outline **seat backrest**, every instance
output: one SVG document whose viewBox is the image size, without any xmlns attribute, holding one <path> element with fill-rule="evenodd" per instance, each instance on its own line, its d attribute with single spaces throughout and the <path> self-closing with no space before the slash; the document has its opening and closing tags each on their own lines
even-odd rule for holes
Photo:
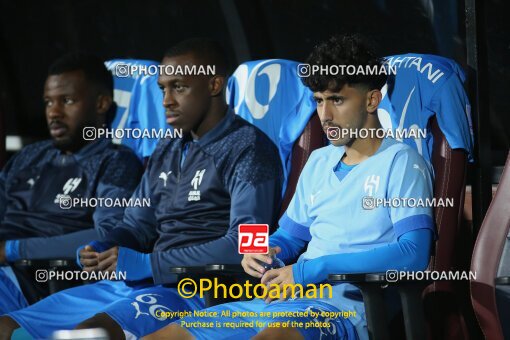
<svg viewBox="0 0 510 340">
<path fill-rule="evenodd" d="M 157 75 L 148 75 L 127 71 L 132 69 L 132 65 L 141 66 L 146 66 L 157 65 L 157 62 L 148 60 L 122 59 L 116 59 L 105 62 L 106 66 L 113 73 L 114 87 L 114 100 L 117 105 L 117 112 L 112 124 L 112 128 L 119 129 L 172 129 L 167 124 L 165 119 L 162 94 L 157 84 Z M 157 143 L 158 139 L 142 138 L 118 138 L 113 142 L 125 145 L 131 148 L 140 159 L 148 158 L 152 153 Z"/>
<path fill-rule="evenodd" d="M 282 195 L 286 197 L 295 190 L 295 181 L 310 154 L 315 148 L 324 146 L 323 133 L 321 128 L 317 124 L 317 118 L 310 120 L 316 108 L 312 92 L 304 86 L 297 74 L 297 62 L 279 59 L 271 59 L 269 60 L 250 61 L 240 65 L 229 80 L 227 88 L 227 103 L 234 109 L 236 113 L 262 130 L 275 144 L 278 148 L 284 171 L 284 191 Z M 293 180 L 287 184 L 291 176 Z"/>
<path fill-rule="evenodd" d="M 497 190 L 484 219 L 475 244 L 471 265 L 471 271 L 476 274 L 476 278 L 470 282 L 473 308 L 486 339 L 504 339 L 501 321 L 508 323 L 508 320 L 502 320 L 498 314 L 497 302 L 495 292 L 495 278 L 499 276 L 510 276 L 510 208 L 510 153 L 509 153 Z"/>
<path fill-rule="evenodd" d="M 433 138 L 429 125 L 431 116 L 436 116 L 437 123 L 452 149 L 464 149 L 468 154 L 469 160 L 472 160 L 473 136 L 469 101 L 463 86 L 465 79 L 464 73 L 458 64 L 447 58 L 432 55 L 420 54 L 405 54 L 386 57 L 390 73 L 387 83 L 382 90 L 383 98 L 378 110 L 378 115 L 383 127 L 395 131 L 395 136 L 398 137 L 397 131 L 427 129 L 425 139 L 420 135 L 416 138 L 396 138 L 412 146 L 430 163 L 432 160 Z"/>
<path fill-rule="evenodd" d="M 459 66 L 453 61 L 443 57 L 419 54 L 406 54 L 386 57 L 390 73 L 387 83 L 383 89 L 383 99 L 378 110 L 378 116 L 384 128 L 391 129 L 396 132 L 406 130 L 426 129 L 425 138 L 403 138 L 402 141 L 415 148 L 431 166 L 434 173 L 434 196 L 437 202 L 453 202 L 453 206 L 437 206 L 434 211 L 436 226 L 438 237 L 430 265 L 431 270 L 449 270 L 455 267 L 455 254 L 464 199 L 467 159 L 472 153 L 472 132 L 468 98 L 463 88 L 464 74 Z"/>
<path fill-rule="evenodd" d="M 387 83 L 382 90 L 383 98 L 378 113 L 382 126 L 395 132 L 400 131 L 408 132 L 426 129 L 424 138 L 401 138 L 403 142 L 415 148 L 429 164 L 434 174 L 434 198 L 438 203 L 434 209 L 434 214 L 437 236 L 429 265 L 430 270 L 443 271 L 469 269 L 461 267 L 459 259 L 469 258 L 471 250 L 470 242 L 464 242 L 469 232 L 461 230 L 461 220 L 464 203 L 465 185 L 468 159 L 472 161 L 472 149 L 473 143 L 469 101 L 463 86 L 464 74 L 461 68 L 453 61 L 443 57 L 419 54 L 406 54 L 386 57 L 390 73 Z M 459 300 L 452 282 L 434 282 L 424 291 L 424 296 L 431 337 L 441 337 L 462 338 L 466 336 L 467 330 L 462 311 L 458 304 Z"/>
<path fill-rule="evenodd" d="M 435 250 L 432 255 L 429 270 L 443 271 L 467 268 L 459 268 L 458 257 L 463 255 L 469 256 L 471 249 L 462 249 L 459 241 L 463 233 L 460 229 L 464 202 L 466 177 L 467 173 L 467 152 L 462 149 L 452 149 L 445 136 L 439 126 L 436 117 L 432 117 L 430 121 L 430 128 L 433 135 L 432 165 L 435 173 L 434 188 L 434 197 L 436 201 L 446 203 L 443 205 L 439 205 L 434 208 L 434 214 L 438 238 L 435 245 Z M 454 205 L 447 205 L 449 200 Z"/>
<path fill-rule="evenodd" d="M 434 208 L 434 216 L 438 238 L 436 244 L 435 251 L 432 256 L 429 269 L 440 271 L 452 270 L 458 266 L 456 260 L 459 254 L 459 247 L 458 242 L 462 232 L 460 228 L 464 203 L 467 168 L 467 152 L 462 149 L 452 149 L 445 136 L 439 127 L 436 117 L 432 117 L 430 121 L 430 128 L 434 139 L 434 146 L 432 152 L 432 164 L 435 176 L 434 181 L 434 197 L 436 201 L 446 203 L 443 205 L 439 205 Z M 464 249 L 463 253 L 469 256 L 469 253 L 472 249 Z M 453 205 L 446 204 L 449 200 Z"/>
<path fill-rule="evenodd" d="M 291 162 L 291 167 L 288 176 L 287 184 L 283 198 L 280 216 L 285 212 L 291 200 L 294 195 L 299 177 L 303 168 L 312 152 L 317 149 L 326 145 L 327 141 L 323 132 L 320 120 L 317 114 L 313 114 L 298 139 L 294 144 L 292 151 Z"/>
<path fill-rule="evenodd" d="M 470 255 L 472 247 L 470 239 L 470 230 L 462 230 L 462 215 L 464 204 L 468 156 L 471 152 L 463 148 L 452 148 L 444 132 L 443 128 L 439 126 L 439 113 L 430 118 L 428 127 L 432 135 L 432 148 L 431 161 L 434 172 L 434 197 L 436 201 L 445 203 L 434 208 L 434 216 L 437 233 L 437 237 L 429 265 L 429 270 L 434 270 L 439 272 L 469 270 L 463 264 Z M 428 322 L 430 339 L 442 338 L 455 339 L 469 339 L 470 331 L 466 321 L 469 317 L 470 312 L 463 310 L 463 301 L 467 298 L 465 282 L 445 281 L 435 281 L 425 289 L 424 297 Z M 451 132 L 456 126 L 446 124 Z M 446 204 L 450 200 L 454 205 Z"/>
</svg>

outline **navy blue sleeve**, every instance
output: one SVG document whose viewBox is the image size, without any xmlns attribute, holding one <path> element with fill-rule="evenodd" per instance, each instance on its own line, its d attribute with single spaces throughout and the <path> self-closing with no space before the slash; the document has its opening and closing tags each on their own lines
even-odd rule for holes
<svg viewBox="0 0 510 340">
<path fill-rule="evenodd" d="M 132 196 L 133 199 L 141 199 L 151 198 L 150 207 L 145 206 L 141 207 L 126 207 L 123 218 L 116 226 L 103 237 L 103 241 L 111 243 L 120 246 L 142 251 L 151 251 L 154 242 L 158 236 L 156 231 L 157 223 L 154 210 L 155 203 L 150 195 L 149 180 L 149 171 L 147 170 L 142 177 L 142 179 Z"/>
<path fill-rule="evenodd" d="M 73 258 L 78 247 L 95 239 L 101 239 L 107 231 L 112 229 L 122 219 L 124 212 L 124 208 L 120 207 L 103 207 L 99 206 L 94 210 L 93 219 L 95 228 L 85 230 L 65 235 L 61 235 L 50 237 L 38 237 L 23 239 L 19 241 L 19 252 L 20 258 L 30 259 L 55 258 Z M 129 198 L 136 186 L 140 177 L 142 170 L 141 164 L 134 154 L 128 150 L 117 150 L 108 160 L 103 171 L 100 175 L 99 183 L 96 189 L 96 196 L 99 198 Z"/>
<path fill-rule="evenodd" d="M 239 264 L 242 259 L 242 255 L 238 253 L 238 225 L 246 223 L 258 223 L 269 224 L 274 218 L 273 212 L 269 208 L 275 206 L 279 206 L 279 196 L 281 192 L 279 180 L 269 180 L 254 186 L 249 183 L 238 183 L 234 185 L 232 196 L 231 216 L 229 228 L 227 232 L 224 236 L 213 241 L 194 246 L 172 249 L 162 252 L 155 252 L 151 254 L 151 260 L 153 272 L 153 277 L 156 283 L 168 283 L 173 281 L 174 276 L 168 273 L 168 268 L 178 266 L 198 266 L 208 264 Z"/>
<path fill-rule="evenodd" d="M 20 152 L 12 156 L 4 167 L 0 173 L 0 221 L 2 221 L 3 220 L 7 205 L 6 184 L 6 182 L 8 174 L 14 163 L 16 158 L 22 151 L 20 151 Z"/>
<path fill-rule="evenodd" d="M 40 259 L 63 258 L 75 258 L 76 249 L 81 245 L 86 244 L 99 237 L 97 230 L 92 228 L 68 234 L 50 237 L 38 237 L 22 239 L 19 240 L 19 258 L 26 259 Z"/>
<path fill-rule="evenodd" d="M 306 245 L 307 242 L 299 238 L 294 237 L 291 235 L 280 226 L 280 227 L 275 233 L 270 236 L 269 243 L 270 246 L 273 247 L 277 246 L 281 248 L 281 252 L 276 256 L 280 259 L 286 264 L 293 263 L 297 258 Z"/>
<path fill-rule="evenodd" d="M 131 197 L 140 180 L 143 170 L 142 164 L 131 150 L 127 150 L 123 146 L 122 149 L 117 151 L 114 155 L 108 162 L 100 178 L 96 191 L 96 196 L 100 198 L 127 199 Z M 123 219 L 125 208 L 121 207 L 105 207 L 99 206 L 94 210 L 93 217 L 94 225 L 98 231 L 99 235 L 103 237 L 109 232 Z"/>
<path fill-rule="evenodd" d="M 430 252 L 433 236 L 432 230 L 428 229 L 415 229 L 400 236 L 397 241 L 389 244 L 366 251 L 354 253 L 347 253 L 323 256 L 310 260 L 300 261 L 293 266 L 294 282 L 303 285 L 322 282 L 326 281 L 330 273 L 371 273 L 384 272 L 388 270 L 416 271 L 426 269 L 430 256 Z"/>
<path fill-rule="evenodd" d="M 238 252 L 238 225 L 246 223 L 271 224 L 275 222 L 280 207 L 282 175 L 281 164 L 276 152 L 274 159 L 262 159 L 260 150 L 265 148 L 260 146 L 252 146 L 236 159 L 233 165 L 233 170 L 225 173 L 224 181 L 230 193 L 231 199 L 230 222 L 229 227 L 225 235 L 215 240 L 203 244 L 151 253 L 151 260 L 153 276 L 156 283 L 168 283 L 175 280 L 175 276 L 169 273 L 169 268 L 177 266 L 198 266 L 208 264 L 240 264 L 242 257 Z"/>
</svg>

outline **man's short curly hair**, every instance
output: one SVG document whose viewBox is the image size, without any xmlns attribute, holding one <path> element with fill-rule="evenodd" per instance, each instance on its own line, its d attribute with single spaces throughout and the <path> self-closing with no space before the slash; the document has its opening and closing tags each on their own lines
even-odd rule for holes
<svg viewBox="0 0 510 340">
<path fill-rule="evenodd" d="M 356 34 L 338 35 L 333 36 L 326 41 L 315 46 L 312 52 L 307 59 L 306 63 L 312 65 L 354 65 L 357 69 L 360 65 L 373 67 L 382 65 L 382 59 L 376 56 L 372 44 L 363 36 Z M 302 78 L 304 84 L 314 92 L 322 92 L 328 90 L 335 92 L 340 91 L 344 85 L 363 87 L 369 90 L 381 89 L 384 85 L 388 76 L 379 73 L 370 75 L 358 74 L 351 75 L 340 72 L 336 75 L 316 74 L 310 74 L 310 76 Z"/>
<path fill-rule="evenodd" d="M 64 55 L 53 62 L 50 66 L 48 72 L 48 76 L 57 75 L 69 72 L 78 71 L 82 71 L 90 86 L 94 86 L 101 94 L 107 94 L 113 98 L 114 86 L 112 73 L 107 69 L 102 59 L 90 53 L 81 51 L 76 51 Z M 111 126 L 116 114 L 117 105 L 114 101 L 106 113 L 105 122 L 106 126 Z"/>
</svg>

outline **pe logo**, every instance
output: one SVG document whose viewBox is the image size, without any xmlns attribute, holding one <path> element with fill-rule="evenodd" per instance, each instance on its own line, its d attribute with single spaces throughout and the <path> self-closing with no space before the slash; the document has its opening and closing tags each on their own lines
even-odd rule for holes
<svg viewBox="0 0 510 340">
<path fill-rule="evenodd" d="M 240 254 L 267 254 L 269 249 L 268 243 L 269 235 L 269 226 L 266 224 L 240 224 L 238 231 L 238 250 Z"/>
</svg>

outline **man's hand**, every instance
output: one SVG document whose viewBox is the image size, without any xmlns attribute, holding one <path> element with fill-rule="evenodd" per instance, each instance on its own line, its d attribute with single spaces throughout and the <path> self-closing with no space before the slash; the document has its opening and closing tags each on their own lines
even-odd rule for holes
<svg viewBox="0 0 510 340">
<path fill-rule="evenodd" d="M 97 265 L 99 271 L 110 272 L 108 273 L 116 272 L 117 266 L 117 262 L 119 250 L 119 246 L 115 246 L 103 252 L 98 254 L 98 258 L 99 262 L 98 267 Z"/>
<path fill-rule="evenodd" d="M 244 254 L 241 264 L 246 273 L 254 277 L 261 278 L 266 271 L 261 264 L 257 262 L 257 260 L 268 264 L 272 264 L 272 260 L 271 257 L 281 252 L 281 247 L 276 247 L 270 248 L 268 254 Z"/>
<path fill-rule="evenodd" d="M 271 285 L 279 285 L 281 294 L 279 300 L 283 301 L 291 297 L 290 295 L 292 291 L 291 286 L 287 286 L 284 293 L 284 285 L 294 285 L 295 283 L 293 276 L 293 266 L 291 265 L 276 269 L 272 269 L 266 272 L 261 279 L 261 283 L 267 285 L 269 290 L 271 289 Z M 266 304 L 274 300 L 268 296 L 265 300 Z"/>
<path fill-rule="evenodd" d="M 94 248 L 89 245 L 87 245 L 81 250 L 79 254 L 80 256 L 80 262 L 83 267 L 83 270 L 89 272 L 96 271 L 99 263 L 98 258 L 98 254 L 94 249 Z"/>
<path fill-rule="evenodd" d="M 5 241 L 0 241 L 0 265 L 3 264 L 5 264 L 7 261 L 5 251 Z"/>
</svg>

